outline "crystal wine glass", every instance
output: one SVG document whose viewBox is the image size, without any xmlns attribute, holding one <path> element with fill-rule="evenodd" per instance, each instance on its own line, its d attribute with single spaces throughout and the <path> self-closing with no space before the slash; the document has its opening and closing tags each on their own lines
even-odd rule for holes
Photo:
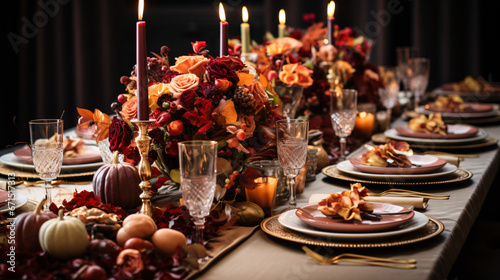
<svg viewBox="0 0 500 280">
<path fill-rule="evenodd" d="M 346 138 L 351 134 L 354 129 L 357 111 L 357 91 L 353 89 L 342 89 L 336 88 L 332 93 L 330 111 L 332 122 L 333 128 L 336 134 L 336 135 L 340 137 L 340 153 L 339 162 L 346 159 L 345 153 L 346 145 Z"/>
<path fill-rule="evenodd" d="M 396 104 L 399 91 L 400 87 L 401 77 L 400 73 L 397 67 L 383 66 L 379 66 L 379 71 L 385 88 L 379 88 L 378 92 L 382 103 L 386 110 L 387 119 L 387 123 L 386 127 L 390 129 L 392 110 Z"/>
<path fill-rule="evenodd" d="M 413 93 L 415 99 L 415 103 L 414 108 L 417 108 L 424 94 L 428 84 L 430 69 L 430 60 L 427 58 L 413 58 L 410 65 L 411 69 L 410 84 L 410 89 Z"/>
<path fill-rule="evenodd" d="M 195 226 L 195 235 L 192 242 L 196 243 L 203 244 L 203 231 L 205 222 L 205 218 L 209 213 L 214 197 L 216 182 L 217 141 L 211 141 L 193 140 L 178 143 L 179 151 L 180 175 L 182 196 L 190 214 L 193 217 Z"/>
<path fill-rule="evenodd" d="M 406 101 L 411 99 L 411 94 L 409 86 L 409 80 L 410 64 L 413 57 L 416 56 L 416 52 L 415 48 L 407 47 L 396 47 L 397 63 L 401 78 Z"/>
<path fill-rule="evenodd" d="M 63 158 L 63 120 L 57 119 L 38 119 L 29 121 L 31 150 L 33 162 L 36 171 L 42 180 L 45 181 L 45 188 L 46 202 L 44 206 L 44 210 L 47 210 L 52 202 L 51 187 L 51 181 L 57 178 L 61 170 Z"/>
<path fill-rule="evenodd" d="M 284 119 L 276 121 L 276 137 L 278 152 L 278 156 L 283 172 L 287 177 L 290 189 L 290 198 L 289 202 L 290 206 L 288 209 L 296 209 L 296 177 L 300 174 L 302 167 L 306 164 L 309 124 L 308 120 L 291 119 Z"/>
</svg>

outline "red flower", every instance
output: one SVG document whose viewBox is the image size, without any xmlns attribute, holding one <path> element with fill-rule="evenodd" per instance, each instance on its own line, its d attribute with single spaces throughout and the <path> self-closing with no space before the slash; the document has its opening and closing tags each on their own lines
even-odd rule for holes
<svg viewBox="0 0 500 280">
<path fill-rule="evenodd" d="M 109 129 L 109 133 L 110 151 L 117 151 L 115 150 L 121 151 L 131 143 L 132 133 L 129 125 L 125 121 L 115 118 L 112 122 Z"/>
<path fill-rule="evenodd" d="M 181 105 L 187 110 L 192 110 L 196 99 L 198 96 L 194 90 L 188 90 L 184 92 L 183 92 L 180 97 L 179 100 Z"/>
<path fill-rule="evenodd" d="M 183 117 L 190 121 L 193 126 L 200 128 L 195 135 L 204 134 L 207 130 L 211 128 L 212 124 L 211 114 L 212 112 L 212 103 L 208 99 L 202 98 L 198 98 L 194 104 L 194 110 L 188 111 L 184 113 Z"/>
<path fill-rule="evenodd" d="M 207 46 L 206 42 L 204 41 L 196 41 L 195 43 L 191 42 L 193 49 L 194 53 L 198 54 L 199 53 L 204 50 Z"/>
</svg>

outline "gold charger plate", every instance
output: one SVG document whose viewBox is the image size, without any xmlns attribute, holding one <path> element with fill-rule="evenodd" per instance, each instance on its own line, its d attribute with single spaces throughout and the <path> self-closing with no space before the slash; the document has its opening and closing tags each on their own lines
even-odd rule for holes
<svg viewBox="0 0 500 280">
<path fill-rule="evenodd" d="M 33 170 L 25 170 L 17 168 L 12 167 L 2 163 L 0 163 L 0 174 L 3 175 L 11 177 L 11 175 L 13 175 L 18 179 L 40 179 L 40 176 Z M 72 173 L 60 173 L 57 179 L 70 178 L 82 177 L 89 176 L 93 176 L 97 170 L 92 170 L 94 171 L 84 171 Z"/>
<path fill-rule="evenodd" d="M 376 239 L 369 242 L 360 242 L 360 240 L 333 240 L 329 238 L 314 236 L 298 232 L 287 228 L 280 224 L 278 220 L 279 215 L 277 215 L 264 219 L 260 225 L 264 232 L 272 236 L 285 240 L 308 245 L 319 246 L 342 248 L 370 248 L 391 247 L 411 244 L 429 239 L 438 235 L 444 230 L 444 226 L 440 221 L 428 216 L 429 222 L 423 227 L 414 231 L 404 234 Z"/>
<path fill-rule="evenodd" d="M 478 148 L 485 147 L 497 144 L 498 138 L 493 137 L 488 135 L 485 139 L 474 142 L 462 144 L 448 145 L 443 144 L 439 143 L 430 143 L 426 144 L 418 141 L 420 139 L 415 139 L 416 142 L 408 142 L 412 148 L 417 149 L 439 150 L 446 149 L 465 149 Z M 371 138 L 372 141 L 377 144 L 382 144 L 386 143 L 390 139 L 386 137 L 383 133 L 377 133 L 379 134 L 374 134 Z"/>
<path fill-rule="evenodd" d="M 393 181 L 373 181 L 360 178 L 351 175 L 343 172 L 337 169 L 337 165 L 333 165 L 322 168 L 322 172 L 327 176 L 337 179 L 353 182 L 358 182 L 364 184 L 392 185 L 423 185 L 442 184 L 460 182 L 469 179 L 473 176 L 472 172 L 464 169 L 458 169 L 453 173 L 435 178 L 412 179 L 408 181 L 403 180 L 399 181 L 391 180 Z"/>
</svg>

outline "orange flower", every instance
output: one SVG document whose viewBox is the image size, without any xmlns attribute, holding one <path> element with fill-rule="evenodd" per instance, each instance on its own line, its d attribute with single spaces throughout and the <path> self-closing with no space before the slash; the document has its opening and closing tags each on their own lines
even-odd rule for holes
<svg viewBox="0 0 500 280">
<path fill-rule="evenodd" d="M 260 82 L 255 80 L 253 80 L 249 85 L 250 92 L 254 97 L 255 102 L 256 100 L 257 107 L 259 107 L 265 104 L 268 100 L 268 96 L 264 88 Z"/>
<path fill-rule="evenodd" d="M 158 83 L 153 85 L 149 86 L 148 91 L 148 99 L 149 107 L 152 111 L 159 107 L 157 104 L 157 101 L 160 96 L 164 94 L 170 94 L 169 88 L 168 84 L 162 83 Z"/>
<path fill-rule="evenodd" d="M 299 85 L 305 87 L 312 85 L 313 79 L 309 76 L 312 71 L 306 67 L 302 65 L 296 64 L 287 64 L 283 66 L 282 70 L 279 74 L 279 79 L 283 82 L 289 85 Z"/>
<path fill-rule="evenodd" d="M 131 120 L 136 117 L 137 113 L 137 98 L 138 97 L 134 96 L 133 97 L 127 100 L 122 106 L 122 111 L 120 112 L 123 118 L 130 120 Z"/>
<path fill-rule="evenodd" d="M 271 55 L 280 55 L 289 52 L 297 51 L 298 50 L 303 46 L 302 42 L 290 37 L 281 37 L 272 41 L 266 48 L 267 53 Z"/>
<path fill-rule="evenodd" d="M 169 69 L 184 74 L 194 74 L 200 78 L 205 72 L 205 65 L 211 60 L 201 55 L 195 56 L 181 56 L 176 58 L 176 64 Z"/>
<path fill-rule="evenodd" d="M 318 203 L 318 208 L 324 215 L 329 216 L 339 215 L 346 220 L 357 220 L 362 221 L 361 214 L 363 212 L 369 212 L 373 211 L 373 205 L 362 201 L 364 196 L 366 196 L 369 191 L 358 183 L 354 184 L 351 184 L 351 191 L 344 191 L 340 193 L 335 193 L 331 194 L 326 198 L 322 200 Z"/>
<path fill-rule="evenodd" d="M 170 92 L 173 93 L 174 98 L 178 98 L 184 91 L 189 90 L 195 90 L 199 85 L 199 77 L 194 74 L 186 74 L 182 75 L 179 75 L 173 78 L 170 83 Z"/>
</svg>

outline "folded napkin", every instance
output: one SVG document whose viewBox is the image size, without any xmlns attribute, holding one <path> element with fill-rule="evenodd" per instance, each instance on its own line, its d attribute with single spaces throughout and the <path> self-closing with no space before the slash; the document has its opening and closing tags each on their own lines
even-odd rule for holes
<svg viewBox="0 0 500 280">
<path fill-rule="evenodd" d="M 463 158 L 453 156 L 443 155 L 433 155 L 435 156 L 447 161 L 447 162 L 456 166 L 459 167 L 460 161 L 464 160 L 463 159 Z"/>
<path fill-rule="evenodd" d="M 397 197 L 387 196 L 379 197 L 371 196 L 364 197 L 364 201 L 375 202 L 386 203 L 407 206 L 412 206 L 416 209 L 426 209 L 429 199 L 420 197 Z M 329 194 L 312 194 L 309 200 L 309 205 L 318 204 L 318 202 L 327 197 Z"/>
</svg>

